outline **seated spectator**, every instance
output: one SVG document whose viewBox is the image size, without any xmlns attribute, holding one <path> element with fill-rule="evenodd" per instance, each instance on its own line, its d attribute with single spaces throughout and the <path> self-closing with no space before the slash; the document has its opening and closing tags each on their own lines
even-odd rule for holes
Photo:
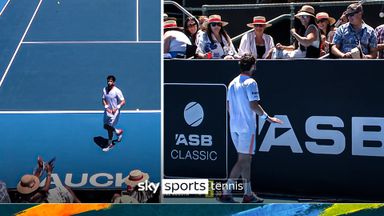
<svg viewBox="0 0 384 216">
<path fill-rule="evenodd" d="M 336 31 L 333 40 L 334 46 L 332 46 L 332 53 L 338 58 L 362 58 L 375 59 L 377 56 L 377 38 L 373 28 L 363 22 L 362 15 L 363 17 L 363 8 L 361 4 L 355 3 L 348 6 L 345 14 L 349 22 L 340 26 Z"/>
<path fill-rule="evenodd" d="M 294 45 L 286 46 L 279 44 L 281 43 L 276 44 L 276 48 L 274 51 L 275 53 L 273 54 L 274 58 L 316 58 L 320 57 L 320 45 L 321 39 L 320 32 L 316 25 L 315 18 L 315 11 L 313 7 L 309 5 L 304 5 L 298 12 L 295 17 L 299 19 L 303 27 L 298 30 L 294 28 L 291 29 L 291 33 L 293 37 L 297 40 L 298 44 L 298 48 L 295 49 Z"/>
<path fill-rule="evenodd" d="M 208 17 L 203 15 L 204 16 L 199 16 L 198 18 L 199 24 L 199 28 L 196 39 L 197 41 L 198 39 L 202 34 L 202 33 L 206 32 L 207 27 Z M 197 46 L 197 42 L 196 40 L 196 44 Z"/>
<path fill-rule="evenodd" d="M 158 201 L 159 203 L 158 198 L 160 191 L 160 187 L 155 195 L 152 191 L 139 191 L 138 183 L 148 181 L 148 184 L 151 183 L 147 180 L 149 180 L 149 175 L 139 170 L 133 170 L 125 180 L 127 187 L 126 191 L 122 191 L 121 194 L 115 194 L 112 199 L 113 204 L 114 203 L 143 203 L 152 202 L 155 198 L 157 203 Z"/>
<path fill-rule="evenodd" d="M 330 45 L 333 39 L 332 37 L 331 39 L 331 33 L 333 37 L 332 31 L 333 33 L 334 31 L 333 25 L 335 24 L 336 20 L 332 17 L 329 16 L 328 13 L 324 12 L 320 12 L 316 14 L 316 21 L 317 25 L 320 30 L 321 34 L 321 56 L 326 54 L 329 53 L 330 47 Z"/>
<path fill-rule="evenodd" d="M 7 189 L 6 184 L 4 182 L 0 181 L 0 203 L 9 203 L 11 202 Z"/>
<path fill-rule="evenodd" d="M 378 43 L 377 41 L 378 45 L 377 45 L 379 53 L 378 58 L 380 59 L 384 59 L 384 24 L 379 26 L 375 29 L 375 32 L 377 37 Z"/>
<path fill-rule="evenodd" d="M 43 160 L 39 156 L 38 161 L 38 167 L 33 175 L 27 174 L 22 177 L 19 182 L 17 186 L 17 202 L 24 203 L 41 203 L 45 202 L 60 203 L 67 203 L 80 202 L 73 192 L 69 187 L 57 186 L 56 188 L 50 189 L 51 180 L 51 176 L 53 167 L 50 163 L 44 164 Z M 43 166 L 47 174 L 44 187 L 40 187 L 40 182 L 39 178 L 41 175 L 43 170 Z"/>
<path fill-rule="evenodd" d="M 199 24 L 198 23 L 194 17 L 189 17 L 185 20 L 184 25 L 184 32 L 185 34 L 189 39 L 191 43 L 191 45 L 187 45 L 186 53 L 186 57 L 188 58 L 194 56 L 196 52 L 197 46 L 196 47 L 197 41 L 197 33 L 199 28 Z"/>
<path fill-rule="evenodd" d="M 213 58 L 214 59 L 234 59 L 239 57 L 228 34 L 227 33 L 224 28 L 228 23 L 221 20 L 221 15 L 210 15 L 207 24 L 207 28 L 206 32 L 199 36 L 198 41 L 196 53 L 198 58 L 207 59 Z"/>
<path fill-rule="evenodd" d="M 262 16 L 255 16 L 252 23 L 248 23 L 247 26 L 254 29 L 254 31 L 248 33 L 242 36 L 242 37 L 238 51 L 239 55 L 241 56 L 247 53 L 251 54 L 257 59 L 264 59 L 271 58 L 272 50 L 274 46 L 274 42 L 273 38 L 269 35 L 264 33 L 265 28 L 272 25 L 266 23 L 266 18 Z"/>
<path fill-rule="evenodd" d="M 181 31 L 183 28 L 177 26 L 176 20 L 168 18 L 169 19 L 164 22 L 164 58 L 184 58 L 186 57 L 186 53 L 187 45 L 191 45 L 191 43 L 188 37 Z"/>
</svg>

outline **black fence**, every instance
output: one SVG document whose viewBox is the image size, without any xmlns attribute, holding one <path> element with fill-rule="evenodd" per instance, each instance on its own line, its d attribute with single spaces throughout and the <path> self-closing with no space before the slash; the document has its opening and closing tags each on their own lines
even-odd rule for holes
<svg viewBox="0 0 384 216">
<path fill-rule="evenodd" d="M 380 169 L 384 163 L 384 101 L 381 96 L 384 91 L 383 60 L 262 60 L 257 62 L 256 80 L 259 86 L 262 107 L 271 115 L 277 115 L 284 121 L 283 125 L 271 124 L 258 120 L 256 153 L 254 157 L 252 169 L 253 189 L 259 192 L 314 197 L 329 197 L 337 199 L 383 201 L 384 188 L 382 184 L 384 177 Z M 199 146 L 200 150 L 218 151 L 219 157 L 227 157 L 227 176 L 236 159 L 236 151 L 229 136 L 226 145 L 216 138 L 225 136 L 223 126 L 230 130 L 225 123 L 228 117 L 221 111 L 225 109 L 225 99 L 219 91 L 200 90 L 203 85 L 227 85 L 239 73 L 237 61 L 213 60 L 170 60 L 164 62 L 164 80 L 165 84 L 164 107 L 164 169 L 165 175 L 178 169 L 175 177 L 190 177 L 215 178 L 209 173 L 213 173 L 222 179 L 224 171 L 216 172 L 223 169 L 224 164 L 213 161 L 187 159 L 180 163 L 171 160 L 169 150 L 176 146 L 175 130 L 179 135 L 188 124 L 182 117 L 188 102 L 199 102 L 204 113 L 202 123 L 184 135 L 194 134 L 201 142 L 201 135 L 211 135 L 211 146 Z M 167 91 L 168 86 L 177 83 L 180 90 Z M 205 94 L 209 94 L 209 102 L 198 100 Z M 196 147 L 184 144 L 184 148 L 194 151 Z M 213 114 L 216 121 L 210 120 L 204 124 L 205 119 L 210 119 Z M 172 116 L 181 116 L 176 124 Z M 189 94 L 182 90 L 183 86 L 189 89 Z"/>
</svg>

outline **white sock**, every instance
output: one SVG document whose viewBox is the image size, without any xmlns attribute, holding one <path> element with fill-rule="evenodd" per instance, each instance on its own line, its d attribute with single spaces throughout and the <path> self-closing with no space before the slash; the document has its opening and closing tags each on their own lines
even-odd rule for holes
<svg viewBox="0 0 384 216">
<path fill-rule="evenodd" d="M 227 189 L 226 187 L 223 191 L 223 195 L 231 195 L 232 190 L 231 189 L 235 183 L 236 182 L 232 179 L 228 179 L 227 183 L 226 181 Z"/>
<path fill-rule="evenodd" d="M 245 182 L 244 180 L 244 195 L 252 195 L 253 191 L 252 193 L 251 184 L 250 182 Z"/>
</svg>

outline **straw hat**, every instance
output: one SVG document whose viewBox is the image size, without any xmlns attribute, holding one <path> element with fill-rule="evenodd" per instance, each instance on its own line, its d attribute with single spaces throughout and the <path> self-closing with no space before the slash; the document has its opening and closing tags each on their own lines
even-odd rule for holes
<svg viewBox="0 0 384 216">
<path fill-rule="evenodd" d="M 183 29 L 183 27 L 178 27 L 177 24 L 176 20 L 172 19 L 168 17 L 167 20 L 164 21 L 164 29 Z"/>
<path fill-rule="evenodd" d="M 251 28 L 254 28 L 255 23 L 256 24 L 261 25 L 265 25 L 265 27 L 269 27 L 273 25 L 271 24 L 266 23 L 266 18 L 263 16 L 256 16 L 253 18 L 253 22 L 252 23 L 248 23 L 247 26 Z"/>
<path fill-rule="evenodd" d="M 294 16 L 297 17 L 305 15 L 315 17 L 315 10 L 312 6 L 308 5 L 303 5 L 296 15 Z"/>
<path fill-rule="evenodd" d="M 316 19 L 319 20 L 324 19 L 328 19 L 328 20 L 330 24 L 331 25 L 332 25 L 337 21 L 332 17 L 330 17 L 328 13 L 324 12 L 320 12 L 316 14 Z"/>
<path fill-rule="evenodd" d="M 126 185 L 133 187 L 134 187 L 140 183 L 145 181 L 149 179 L 149 175 L 148 174 L 143 172 L 139 170 L 132 170 L 129 175 L 126 179 L 125 181 Z"/>
<path fill-rule="evenodd" d="M 29 174 L 22 176 L 22 177 L 17 186 L 17 191 L 22 194 L 29 194 L 35 191 L 39 188 L 40 182 L 40 180 L 34 175 L 30 175 Z"/>
<path fill-rule="evenodd" d="M 223 25 L 221 26 L 225 26 L 229 23 L 221 20 L 221 16 L 219 15 L 210 15 L 208 19 L 207 24 L 214 23 L 220 23 Z"/>
</svg>

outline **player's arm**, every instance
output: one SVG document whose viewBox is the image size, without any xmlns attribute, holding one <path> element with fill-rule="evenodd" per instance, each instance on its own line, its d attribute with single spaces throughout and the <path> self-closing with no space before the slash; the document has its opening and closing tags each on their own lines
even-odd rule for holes
<svg viewBox="0 0 384 216">
<path fill-rule="evenodd" d="M 277 123 L 282 124 L 283 122 L 279 119 L 275 117 L 270 117 L 264 110 L 258 102 L 259 101 L 254 100 L 249 102 L 250 104 L 251 109 L 258 115 L 262 118 L 271 123 Z"/>
<path fill-rule="evenodd" d="M 122 100 L 117 106 L 118 110 L 119 109 L 124 106 L 126 102 L 124 101 L 126 100 Z"/>
</svg>

